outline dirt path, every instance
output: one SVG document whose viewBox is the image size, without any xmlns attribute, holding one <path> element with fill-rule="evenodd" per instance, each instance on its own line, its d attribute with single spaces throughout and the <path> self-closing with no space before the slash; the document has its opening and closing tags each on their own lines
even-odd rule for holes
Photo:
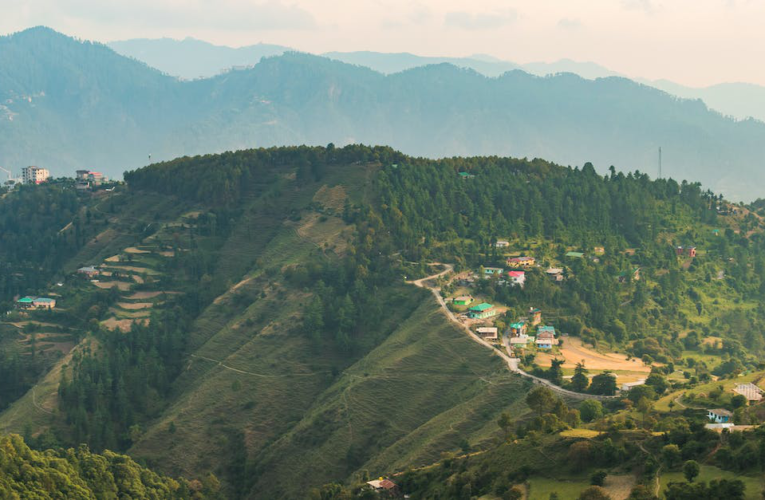
<svg viewBox="0 0 765 500">
<path fill-rule="evenodd" d="M 493 345 L 484 340 L 473 332 L 455 316 L 453 312 L 448 309 L 444 299 L 440 293 L 440 288 L 427 286 L 426 282 L 446 275 L 453 272 L 453 265 L 436 262 L 429 264 L 433 266 L 442 266 L 446 269 L 439 273 L 420 279 L 406 282 L 421 288 L 428 288 L 434 296 L 441 307 L 442 312 L 446 315 L 448 319 L 469 335 L 471 339 L 489 349 L 496 355 L 500 356 L 506 364 L 510 371 L 517 374 L 530 379 L 537 384 L 545 385 L 553 391 L 565 396 L 577 399 L 593 399 L 604 400 L 614 398 L 618 396 L 602 396 L 579 393 L 562 388 L 552 383 L 551 381 L 537 377 L 520 369 L 518 358 L 512 357 L 512 353 L 508 342 L 504 336 L 503 339 L 507 353 L 495 349 Z"/>
<path fill-rule="evenodd" d="M 659 466 L 656 472 L 655 479 L 654 490 L 654 494 L 658 499 L 660 491 L 660 482 L 662 466 L 661 461 L 657 459 L 657 463 L 659 463 Z M 654 458 L 655 459 L 656 457 L 644 447 L 643 443 L 637 440 L 637 444 L 641 451 Z"/>
<path fill-rule="evenodd" d="M 40 411 L 41 411 L 47 414 L 51 415 L 54 413 L 39 405 L 36 400 L 36 391 L 34 387 L 32 390 L 32 402 L 34 407 Z"/>
<path fill-rule="evenodd" d="M 203 356 L 194 354 L 191 354 L 190 357 L 204 360 L 215 363 L 219 366 L 223 368 L 237 373 L 255 376 L 265 378 L 299 377 L 302 376 L 315 376 L 320 374 L 324 374 L 329 372 L 317 372 L 301 374 L 270 375 L 261 374 L 247 371 L 231 367 L 218 360 Z"/>
</svg>

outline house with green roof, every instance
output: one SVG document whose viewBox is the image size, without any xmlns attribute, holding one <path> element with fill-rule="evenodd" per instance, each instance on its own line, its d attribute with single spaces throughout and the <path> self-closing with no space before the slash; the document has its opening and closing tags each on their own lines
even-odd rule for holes
<svg viewBox="0 0 765 500">
<path fill-rule="evenodd" d="M 43 297 L 32 297 L 26 296 L 21 298 L 16 301 L 16 307 L 20 309 L 42 309 L 44 308 L 51 309 L 55 308 L 56 300 L 54 299 Z"/>
<path fill-rule="evenodd" d="M 566 257 L 571 258 L 582 258 L 584 257 L 584 253 L 580 252 L 570 251 L 565 254 Z"/>
<path fill-rule="evenodd" d="M 16 303 L 17 308 L 24 309 L 28 309 L 33 307 L 33 299 L 30 297 L 26 296 L 17 300 Z"/>
<path fill-rule="evenodd" d="M 525 321 L 520 321 L 510 324 L 510 335 L 514 337 L 523 336 L 521 335 L 526 335 L 527 329 L 527 325 Z"/>
<path fill-rule="evenodd" d="M 483 274 L 486 278 L 493 276 L 497 276 L 501 275 L 504 271 L 504 269 L 495 267 L 484 267 Z"/>
<path fill-rule="evenodd" d="M 475 319 L 483 319 L 495 316 L 498 313 L 494 305 L 485 302 L 469 308 L 468 317 Z"/>
</svg>

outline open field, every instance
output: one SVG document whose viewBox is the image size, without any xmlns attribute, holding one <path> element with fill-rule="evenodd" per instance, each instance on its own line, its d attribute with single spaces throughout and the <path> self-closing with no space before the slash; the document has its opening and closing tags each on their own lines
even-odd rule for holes
<svg viewBox="0 0 765 500">
<path fill-rule="evenodd" d="M 748 500 L 758 500 L 762 499 L 763 483 L 763 478 L 760 476 L 741 475 L 730 471 L 722 470 L 716 467 L 702 465 L 700 473 L 694 482 L 708 482 L 714 479 L 738 479 L 744 482 L 745 486 L 745 498 Z M 660 480 L 660 491 L 663 493 L 666 489 L 669 482 L 686 482 L 682 472 L 678 471 L 676 472 L 667 472 L 662 474 Z"/>
<path fill-rule="evenodd" d="M 131 303 L 123 302 L 118 302 L 116 305 L 121 308 L 127 310 L 136 310 L 147 309 L 153 307 L 153 303 L 142 302 Z"/>
<path fill-rule="evenodd" d="M 141 291 L 135 292 L 133 294 L 122 297 L 128 300 L 145 300 L 155 298 L 160 296 L 164 294 L 169 295 L 173 295 L 178 294 L 181 292 L 171 291 Z"/>
<path fill-rule="evenodd" d="M 600 436 L 602 432 L 594 430 L 588 429 L 568 429 L 560 432 L 560 437 L 573 438 L 588 438 L 586 439 L 594 438 Z"/>
<path fill-rule="evenodd" d="M 135 247 L 129 247 L 124 250 L 126 252 L 124 253 L 135 254 L 143 254 L 150 253 L 150 251 L 146 250 L 139 249 Z"/>
<path fill-rule="evenodd" d="M 649 374 L 652 369 L 648 366 L 644 365 L 641 360 L 634 358 L 630 360 L 625 354 L 611 353 L 602 353 L 584 345 L 581 339 L 574 337 L 562 337 L 563 345 L 559 347 L 560 352 L 565 361 L 563 368 L 574 369 L 579 362 L 584 361 L 587 370 L 602 370 L 634 372 Z M 555 356 L 545 353 L 539 353 L 536 358 L 537 364 L 543 367 L 549 367 Z"/>
<path fill-rule="evenodd" d="M 552 493 L 557 493 L 559 500 L 577 500 L 582 491 L 589 487 L 589 482 L 584 478 L 570 478 L 566 479 L 560 478 L 549 478 L 533 477 L 528 480 L 526 495 L 527 500 L 549 500 Z"/>
<path fill-rule="evenodd" d="M 103 289 L 110 289 L 115 287 L 121 291 L 128 291 L 132 285 L 130 283 L 117 281 L 108 281 L 104 282 L 100 281 L 98 282 L 91 282 L 97 287 Z"/>
</svg>

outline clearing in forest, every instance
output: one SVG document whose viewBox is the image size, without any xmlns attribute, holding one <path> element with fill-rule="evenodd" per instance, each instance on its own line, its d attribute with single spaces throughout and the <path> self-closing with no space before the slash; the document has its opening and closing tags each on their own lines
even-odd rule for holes
<svg viewBox="0 0 765 500">
<path fill-rule="evenodd" d="M 128 332 L 132 327 L 134 323 L 142 322 L 145 326 L 150 321 L 147 319 L 125 319 L 119 320 L 113 317 L 101 322 L 101 324 L 103 327 L 113 331 L 118 329 L 123 332 Z"/>
<path fill-rule="evenodd" d="M 316 192 L 312 200 L 321 204 L 326 208 L 333 209 L 336 213 L 341 211 L 344 209 L 345 203 L 348 197 L 345 188 L 341 185 L 330 188 L 328 186 L 324 185 Z"/>
<path fill-rule="evenodd" d="M 638 358 L 629 359 L 625 354 L 611 353 L 600 353 L 584 345 L 581 339 L 574 337 L 564 337 L 560 352 L 565 361 L 562 367 L 566 369 L 574 369 L 579 362 L 584 361 L 587 370 L 602 370 L 650 373 L 651 367 L 646 365 Z M 539 353 L 536 358 L 537 364 L 543 367 L 549 367 L 556 356 L 545 353 Z"/>
<path fill-rule="evenodd" d="M 348 247 L 347 237 L 344 237 L 348 227 L 342 220 L 336 217 L 328 217 L 315 213 L 311 213 L 304 216 L 296 230 L 298 236 L 318 246 L 326 246 L 334 248 L 335 253 L 342 254 Z"/>
</svg>

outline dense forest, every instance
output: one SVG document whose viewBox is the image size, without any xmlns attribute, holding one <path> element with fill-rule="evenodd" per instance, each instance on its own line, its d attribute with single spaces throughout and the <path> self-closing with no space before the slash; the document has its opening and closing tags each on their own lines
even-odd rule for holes
<svg viewBox="0 0 765 500">
<path fill-rule="evenodd" d="M 57 499 L 62 498 L 95 499 L 118 498 L 171 499 L 209 499 L 220 498 L 218 494 L 219 486 L 217 479 L 212 475 L 201 481 L 178 481 L 160 475 L 139 465 L 129 457 L 108 452 L 101 455 L 91 453 L 85 445 L 72 449 L 37 451 L 30 449 L 19 435 L 0 436 L 0 497 L 7 499 Z"/>
</svg>

